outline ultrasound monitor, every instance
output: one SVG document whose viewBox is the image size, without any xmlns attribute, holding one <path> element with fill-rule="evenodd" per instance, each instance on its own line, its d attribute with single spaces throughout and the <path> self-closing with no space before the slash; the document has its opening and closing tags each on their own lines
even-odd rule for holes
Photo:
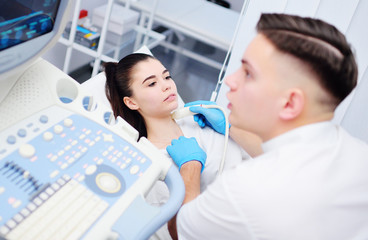
<svg viewBox="0 0 368 240">
<path fill-rule="evenodd" d="M 57 41 L 64 28 L 65 24 L 69 17 L 66 13 L 67 7 L 71 1 L 65 0 L 2 0 L 0 3 L 0 81 L 6 79 L 9 75 L 14 74 L 20 71 L 43 53 Z"/>
</svg>

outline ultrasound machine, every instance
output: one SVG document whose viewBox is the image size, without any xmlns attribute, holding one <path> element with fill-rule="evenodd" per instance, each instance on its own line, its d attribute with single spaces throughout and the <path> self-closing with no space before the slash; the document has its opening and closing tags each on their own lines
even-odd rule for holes
<svg viewBox="0 0 368 240">
<path fill-rule="evenodd" d="M 1 0 L 0 5 L 0 239 L 147 239 L 161 226 L 174 216 L 181 205 L 184 195 L 184 185 L 177 169 L 168 158 L 164 156 L 145 138 L 138 139 L 137 131 L 120 118 L 115 119 L 111 111 L 99 103 L 74 80 L 54 66 L 40 57 L 43 53 L 57 42 L 69 18 L 71 0 Z M 156 181 L 165 181 L 170 193 L 170 198 L 162 207 L 155 207 L 146 203 L 145 197 Z"/>
</svg>

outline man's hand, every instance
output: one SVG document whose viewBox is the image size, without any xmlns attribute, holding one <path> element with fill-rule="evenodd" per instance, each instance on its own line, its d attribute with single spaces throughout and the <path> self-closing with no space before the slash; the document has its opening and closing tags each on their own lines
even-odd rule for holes
<svg viewBox="0 0 368 240">
<path fill-rule="evenodd" d="M 202 171 L 203 171 L 205 164 L 207 155 L 206 154 L 201 148 L 198 144 L 195 138 L 187 138 L 183 136 L 182 136 L 177 139 L 172 140 L 172 144 L 168 146 L 167 147 L 166 149 L 170 156 L 171 156 L 175 163 L 179 168 L 179 171 L 182 165 L 189 161 L 199 161 L 202 165 Z"/>
<path fill-rule="evenodd" d="M 208 126 L 215 130 L 217 132 L 221 134 L 225 135 L 226 127 L 226 122 L 224 114 L 221 110 L 214 108 L 207 108 L 199 106 L 194 106 L 197 105 L 218 105 L 214 102 L 210 101 L 195 101 L 185 104 L 185 107 L 190 107 L 189 110 L 195 113 L 197 113 L 194 117 L 194 121 L 196 121 L 200 127 L 204 128 L 202 127 Z"/>
</svg>

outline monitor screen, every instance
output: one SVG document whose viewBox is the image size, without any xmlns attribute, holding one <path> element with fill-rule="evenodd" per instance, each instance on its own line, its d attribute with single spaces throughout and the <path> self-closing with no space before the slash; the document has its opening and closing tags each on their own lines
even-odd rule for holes
<svg viewBox="0 0 368 240">
<path fill-rule="evenodd" d="M 56 0 L 53 1 L 49 0 L 35 0 L 31 1 L 27 0 L 15 0 L 11 1 L 7 0 L 0 3 L 0 50 L 6 49 L 44 34 L 51 31 L 56 17 L 57 11 L 60 1 Z"/>
<path fill-rule="evenodd" d="M 61 21 L 68 5 L 69 0 L 0 0 L 0 76 L 5 73 L 12 70 L 17 67 L 30 62 L 30 60 L 40 55 L 40 53 L 45 51 L 45 47 L 50 45 L 51 41 L 58 37 L 62 30 L 65 20 Z"/>
</svg>

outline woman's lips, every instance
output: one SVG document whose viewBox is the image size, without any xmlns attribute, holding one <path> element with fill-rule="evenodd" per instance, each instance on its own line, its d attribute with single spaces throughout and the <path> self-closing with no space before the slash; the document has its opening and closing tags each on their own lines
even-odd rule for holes
<svg viewBox="0 0 368 240">
<path fill-rule="evenodd" d="M 171 94 L 163 101 L 172 101 L 176 100 L 176 94 Z"/>
</svg>

